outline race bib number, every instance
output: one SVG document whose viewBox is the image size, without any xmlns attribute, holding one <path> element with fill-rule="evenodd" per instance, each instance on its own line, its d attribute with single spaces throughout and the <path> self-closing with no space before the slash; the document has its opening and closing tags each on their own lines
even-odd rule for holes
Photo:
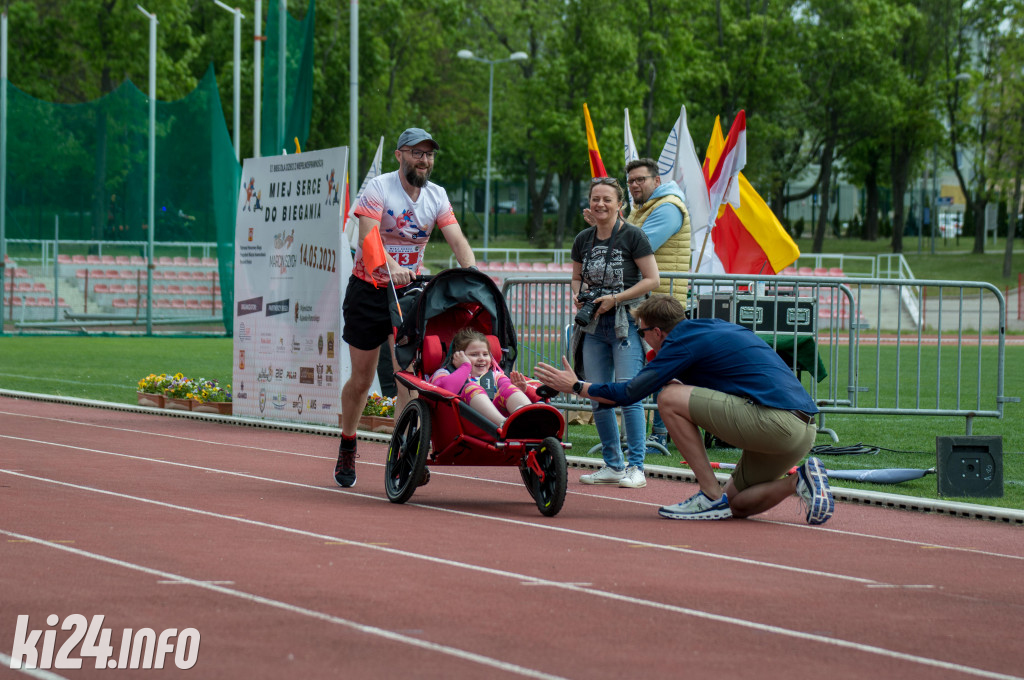
<svg viewBox="0 0 1024 680">
<path fill-rule="evenodd" d="M 402 245 L 388 244 L 386 247 L 388 254 L 402 267 L 415 270 L 418 265 L 420 257 L 420 248 L 415 245 Z"/>
</svg>

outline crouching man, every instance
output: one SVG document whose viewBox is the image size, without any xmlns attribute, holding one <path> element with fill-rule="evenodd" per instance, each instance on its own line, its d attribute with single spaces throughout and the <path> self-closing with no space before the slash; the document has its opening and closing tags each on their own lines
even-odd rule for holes
<svg viewBox="0 0 1024 680">
<path fill-rule="evenodd" d="M 750 330 L 719 319 L 689 319 L 680 301 L 666 295 L 655 295 L 636 307 L 633 313 L 641 336 L 652 348 L 656 356 L 629 382 L 593 384 L 579 380 L 564 357 L 562 370 L 540 362 L 534 376 L 553 389 L 616 405 L 636 403 L 659 389 L 658 408 L 673 441 L 696 476 L 700 491 L 680 503 L 659 508 L 659 516 L 675 520 L 743 518 L 768 510 L 795 493 L 804 504 L 808 524 L 824 524 L 833 514 L 834 505 L 824 464 L 815 457 L 808 458 L 792 476 L 783 476 L 806 456 L 815 440 L 817 407 L 795 375 L 773 349 Z M 742 455 L 723 491 L 713 471 L 699 427 L 742 449 Z"/>
</svg>

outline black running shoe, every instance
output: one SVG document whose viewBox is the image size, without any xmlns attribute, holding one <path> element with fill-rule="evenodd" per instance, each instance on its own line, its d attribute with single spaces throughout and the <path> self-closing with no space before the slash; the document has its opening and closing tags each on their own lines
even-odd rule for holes
<svg viewBox="0 0 1024 680">
<path fill-rule="evenodd" d="M 355 449 L 355 444 L 353 443 L 351 450 L 347 450 L 343 439 L 339 449 L 339 454 L 334 473 L 334 477 L 337 484 L 344 488 L 353 487 L 356 483 L 355 460 L 358 456 Z"/>
</svg>

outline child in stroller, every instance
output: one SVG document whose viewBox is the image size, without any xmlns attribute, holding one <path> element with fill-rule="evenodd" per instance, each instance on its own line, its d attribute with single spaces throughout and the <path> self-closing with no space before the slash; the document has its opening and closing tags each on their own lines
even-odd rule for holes
<svg viewBox="0 0 1024 680">
<path fill-rule="evenodd" d="M 429 378 L 430 383 L 459 395 L 473 408 L 498 426 L 503 425 L 507 416 L 519 409 L 540 400 L 533 388 L 528 388 L 525 376 L 513 370 L 510 377 L 503 372 L 491 355 L 487 338 L 483 333 L 469 328 L 463 328 L 456 333 L 452 340 L 452 358 Z M 523 387 L 533 392 L 532 397 L 525 393 Z"/>
</svg>

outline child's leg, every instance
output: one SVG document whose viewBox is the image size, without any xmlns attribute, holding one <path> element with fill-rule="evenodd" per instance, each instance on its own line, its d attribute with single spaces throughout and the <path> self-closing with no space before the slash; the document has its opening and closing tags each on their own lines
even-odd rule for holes
<svg viewBox="0 0 1024 680">
<path fill-rule="evenodd" d="M 497 409 L 501 412 L 510 414 L 523 407 L 531 403 L 530 399 L 518 388 L 509 383 L 499 388 L 493 403 Z"/>
<path fill-rule="evenodd" d="M 493 423 L 499 426 L 505 422 L 505 418 L 491 401 L 488 397 L 485 391 L 481 390 L 481 392 L 477 393 L 470 399 L 469 403 L 472 408 L 480 413 Z"/>
<path fill-rule="evenodd" d="M 491 401 L 486 391 L 482 387 L 475 383 L 471 382 L 467 382 L 460 394 L 472 408 L 482 414 L 489 420 L 499 426 L 504 424 L 505 418 L 502 414 Z"/>
</svg>

